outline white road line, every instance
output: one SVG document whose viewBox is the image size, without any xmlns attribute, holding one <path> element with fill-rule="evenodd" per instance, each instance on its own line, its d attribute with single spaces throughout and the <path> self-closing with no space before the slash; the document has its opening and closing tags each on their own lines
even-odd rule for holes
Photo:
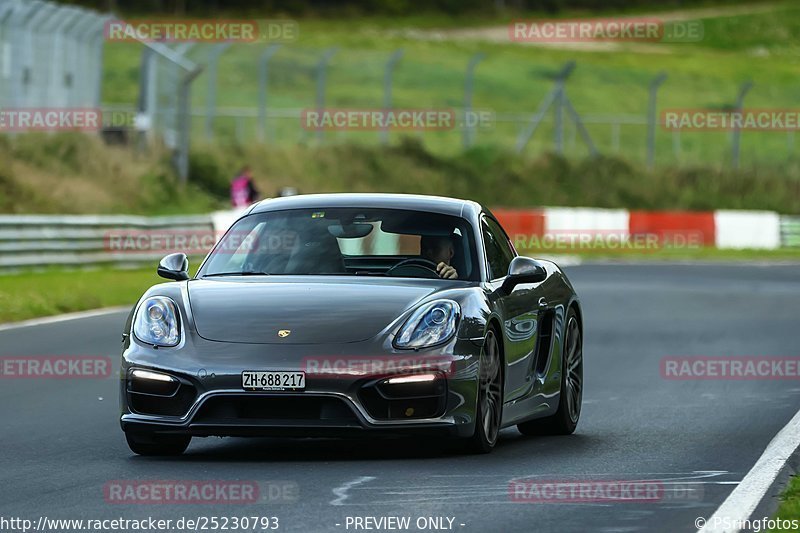
<svg viewBox="0 0 800 533">
<path fill-rule="evenodd" d="M 341 486 L 331 490 L 338 497 L 331 501 L 329 505 L 337 505 L 335 506 L 345 505 L 344 502 L 349 496 L 347 492 L 351 487 L 374 480 L 377 477 L 369 476 L 362 476 L 351 481 L 345 483 Z"/>
<path fill-rule="evenodd" d="M 24 321 L 0 324 L 0 331 L 57 323 L 65 321 L 88 318 L 130 310 L 133 306 L 121 306 L 117 307 L 112 307 L 79 312 L 70 313 L 53 316 L 34 319 Z"/>
<path fill-rule="evenodd" d="M 708 518 L 698 533 L 735 533 L 741 530 L 738 526 L 750 517 L 767 492 L 779 473 L 793 453 L 800 445 L 800 411 L 798 411 L 788 424 L 774 437 L 756 463 L 733 491 L 712 516 Z"/>
</svg>

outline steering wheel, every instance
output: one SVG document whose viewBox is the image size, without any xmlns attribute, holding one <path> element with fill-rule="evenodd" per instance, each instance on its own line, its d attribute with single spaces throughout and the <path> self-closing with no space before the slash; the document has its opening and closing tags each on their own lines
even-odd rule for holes
<svg viewBox="0 0 800 533">
<path fill-rule="evenodd" d="M 405 269 L 413 274 L 414 272 L 418 272 L 419 276 L 411 276 L 414 277 L 423 277 L 435 279 L 439 278 L 439 275 L 436 269 L 437 267 L 436 263 L 427 259 L 420 257 L 413 257 L 401 261 L 391 267 L 386 273 L 386 276 L 397 275 L 397 270 L 401 269 Z"/>
</svg>

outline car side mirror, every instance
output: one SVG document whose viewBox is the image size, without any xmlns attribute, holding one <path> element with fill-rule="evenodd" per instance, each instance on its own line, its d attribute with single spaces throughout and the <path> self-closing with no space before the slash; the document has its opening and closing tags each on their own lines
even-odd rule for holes
<svg viewBox="0 0 800 533">
<path fill-rule="evenodd" d="M 158 265 L 157 272 L 158 275 L 164 278 L 179 281 L 181 281 L 189 279 L 188 269 L 189 267 L 188 258 L 186 254 L 182 253 L 173 253 L 162 258 Z"/>
<path fill-rule="evenodd" d="M 502 285 L 502 290 L 507 294 L 511 292 L 516 285 L 528 283 L 538 283 L 544 281 L 547 276 L 547 272 L 543 265 L 534 259 L 528 257 L 518 256 L 513 259 L 509 266 L 508 273 Z"/>
</svg>

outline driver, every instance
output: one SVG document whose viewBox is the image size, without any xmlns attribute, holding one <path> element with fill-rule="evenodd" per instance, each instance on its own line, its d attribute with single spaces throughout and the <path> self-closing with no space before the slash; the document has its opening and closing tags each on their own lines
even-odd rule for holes
<svg viewBox="0 0 800 533">
<path fill-rule="evenodd" d="M 437 236 L 425 235 L 421 237 L 420 246 L 420 254 L 423 258 L 431 261 L 436 264 L 436 272 L 441 278 L 448 279 L 458 279 L 458 274 L 456 270 L 450 263 L 454 255 L 455 251 L 451 236 Z"/>
</svg>

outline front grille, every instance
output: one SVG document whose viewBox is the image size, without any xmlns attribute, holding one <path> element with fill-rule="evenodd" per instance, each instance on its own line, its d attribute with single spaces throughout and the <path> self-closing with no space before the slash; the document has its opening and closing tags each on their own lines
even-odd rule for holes
<svg viewBox="0 0 800 533">
<path fill-rule="evenodd" d="M 198 424 L 226 424 L 267 425 L 284 421 L 319 423 L 334 425 L 358 423 L 358 419 L 352 409 L 341 399 L 323 396 L 274 396 L 229 394 L 211 397 L 202 404 L 192 422 Z"/>
</svg>

